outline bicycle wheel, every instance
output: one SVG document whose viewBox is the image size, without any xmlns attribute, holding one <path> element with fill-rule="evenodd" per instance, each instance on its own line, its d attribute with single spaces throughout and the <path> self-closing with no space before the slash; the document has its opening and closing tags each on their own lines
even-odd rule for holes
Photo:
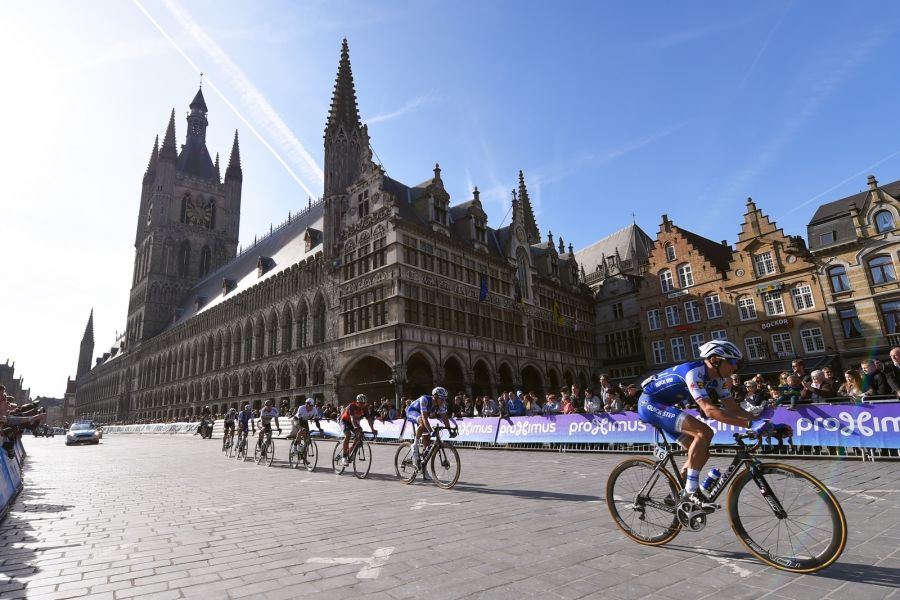
<svg viewBox="0 0 900 600">
<path fill-rule="evenodd" d="M 297 444 L 296 439 L 291 442 L 288 456 L 289 460 L 289 464 L 291 468 L 297 468 L 301 461 L 301 453 L 300 449 Z"/>
<path fill-rule="evenodd" d="M 638 543 L 655 546 L 662 545 L 672 540 L 679 533 L 681 526 L 676 516 L 675 500 L 679 495 L 678 486 L 673 476 L 664 468 L 654 473 L 656 462 L 645 457 L 634 457 L 619 463 L 610 473 L 606 487 L 606 500 L 609 511 L 616 525 L 628 536 Z M 666 503 L 668 499 L 671 506 Z"/>
<path fill-rule="evenodd" d="M 222 446 L 222 452 L 226 454 L 227 454 L 228 448 L 227 443 L 228 439 L 227 435 L 223 435 Z"/>
<path fill-rule="evenodd" d="M 353 467 L 355 476 L 360 479 L 366 478 L 370 471 L 372 460 L 372 444 L 367 441 L 361 441 L 358 446 L 353 458 Z"/>
<path fill-rule="evenodd" d="M 760 465 L 763 477 L 788 515 L 779 520 L 753 480 L 750 471 L 746 470 L 737 477 L 729 493 L 728 510 L 733 530 L 751 553 L 768 565 L 783 570 L 798 573 L 811 573 L 829 566 L 841 555 L 847 540 L 846 520 L 839 503 L 827 487 L 807 472 L 789 465 L 776 463 L 764 463 Z"/>
<path fill-rule="evenodd" d="M 440 447 L 435 448 L 429 462 L 431 475 L 437 485 L 442 488 L 449 489 L 453 487 L 458 481 L 461 470 L 461 463 L 459 455 L 454 446 L 442 444 Z"/>
<path fill-rule="evenodd" d="M 398 447 L 395 454 L 394 463 L 396 475 L 405 483 L 409 484 L 413 482 L 418 472 L 413 454 L 412 445 L 410 442 L 402 442 Z"/>
<path fill-rule="evenodd" d="M 228 440 L 226 451 L 225 450 L 226 457 L 230 458 L 234 457 L 235 447 L 233 436 L 230 436 Z"/>
<path fill-rule="evenodd" d="M 342 474 L 346 467 L 342 461 L 343 455 L 343 441 L 339 440 L 336 444 L 333 451 L 332 459 L 332 463 L 333 469 L 336 474 Z"/>
<path fill-rule="evenodd" d="M 315 470 L 317 464 L 318 454 L 317 446 L 315 441 L 309 440 L 306 443 L 303 455 L 304 460 L 307 471 L 311 472 Z"/>
<path fill-rule="evenodd" d="M 266 443 L 266 454 L 265 459 L 267 467 L 272 465 L 274 458 L 275 454 L 274 445 L 274 440 L 270 439 Z"/>
<path fill-rule="evenodd" d="M 235 458 L 242 461 L 246 459 L 246 439 L 243 437 L 239 437 L 236 447 Z"/>
<path fill-rule="evenodd" d="M 257 441 L 254 452 L 254 461 L 257 466 L 265 455 L 262 445 L 266 442 Z"/>
</svg>

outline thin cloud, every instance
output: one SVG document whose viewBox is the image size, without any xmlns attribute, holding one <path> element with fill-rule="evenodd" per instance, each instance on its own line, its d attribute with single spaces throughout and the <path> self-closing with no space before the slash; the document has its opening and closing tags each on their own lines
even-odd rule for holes
<svg viewBox="0 0 900 600">
<path fill-rule="evenodd" d="M 732 21 L 677 31 L 660 37 L 647 40 L 641 43 L 639 47 L 649 50 L 663 50 L 689 43 L 699 39 L 720 34 L 735 29 L 743 27 L 758 18 L 754 16 L 748 18 Z"/>
<path fill-rule="evenodd" d="M 300 171 L 301 176 L 297 175 L 280 155 L 233 104 L 226 97 L 210 78 L 205 77 L 206 85 L 215 91 L 219 96 L 260 141 L 275 157 L 309 196 L 318 197 L 318 193 L 313 191 L 313 187 L 321 188 L 324 183 L 324 173 L 311 155 L 257 88 L 216 42 L 197 24 L 186 10 L 173 0 L 163 0 L 167 9 L 190 36 L 207 54 L 222 71 L 238 93 L 244 105 L 251 110 L 267 135 L 274 143 Z M 132 1 L 198 74 L 201 70 L 142 5 L 139 0 Z M 315 182 L 311 187 L 305 182 L 311 180 Z"/>
<path fill-rule="evenodd" d="M 369 125 L 386 122 L 397 118 L 404 115 L 409 112 L 414 110 L 423 105 L 432 102 L 435 96 L 431 94 L 415 97 L 399 109 L 395 111 L 365 119 L 364 122 Z"/>
</svg>

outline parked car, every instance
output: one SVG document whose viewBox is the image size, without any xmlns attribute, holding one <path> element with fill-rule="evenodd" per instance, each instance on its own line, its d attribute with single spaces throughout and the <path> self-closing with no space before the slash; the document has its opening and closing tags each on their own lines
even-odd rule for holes
<svg viewBox="0 0 900 600">
<path fill-rule="evenodd" d="M 69 429 L 66 435 L 66 445 L 81 444 L 85 443 L 94 444 L 99 444 L 101 434 L 92 422 L 75 422 Z"/>
</svg>

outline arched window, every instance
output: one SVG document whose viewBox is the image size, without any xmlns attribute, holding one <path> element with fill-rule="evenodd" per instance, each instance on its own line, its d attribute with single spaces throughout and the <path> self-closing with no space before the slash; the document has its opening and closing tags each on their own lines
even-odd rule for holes
<svg viewBox="0 0 900 600">
<path fill-rule="evenodd" d="M 691 287 L 694 283 L 691 266 L 689 263 L 685 263 L 678 266 L 677 271 L 678 275 L 679 285 L 682 288 Z"/>
<path fill-rule="evenodd" d="M 297 320 L 296 345 L 297 348 L 305 348 L 308 344 L 308 313 L 305 302 L 303 302 L 300 309 L 300 313 Z"/>
<path fill-rule="evenodd" d="M 191 248 L 189 243 L 186 239 L 180 245 L 178 257 L 178 275 L 181 277 L 186 277 L 189 272 Z"/>
<path fill-rule="evenodd" d="M 210 248 L 205 244 L 201 251 L 200 260 L 200 276 L 203 277 L 209 272 L 211 264 L 211 253 Z"/>
<path fill-rule="evenodd" d="M 190 193 L 186 193 L 182 199 L 180 213 L 180 223 L 188 223 L 187 211 L 187 207 L 190 203 L 191 197 Z"/>
<path fill-rule="evenodd" d="M 868 266 L 873 285 L 877 285 L 896 281 L 896 274 L 892 263 L 892 259 L 888 256 L 881 255 L 873 258 L 868 261 Z"/>
<path fill-rule="evenodd" d="M 173 274 L 174 256 L 174 242 L 170 239 L 166 239 L 163 246 L 162 263 L 162 267 L 164 274 Z"/>
<path fill-rule="evenodd" d="M 894 219 L 892 213 L 887 210 L 878 211 L 874 216 L 874 220 L 876 231 L 879 233 L 894 230 Z"/>
<path fill-rule="evenodd" d="M 517 263 L 517 287 L 522 299 L 526 299 L 530 298 L 530 292 L 528 276 L 529 275 L 527 261 L 523 253 L 519 253 Z"/>
<path fill-rule="evenodd" d="M 210 198 L 208 202 L 209 211 L 210 217 L 208 223 L 209 229 L 215 229 L 216 223 L 216 203 L 214 198 Z"/>
<path fill-rule="evenodd" d="M 322 343 L 325 339 L 326 318 L 325 320 L 325 304 L 324 299 L 320 297 L 315 308 L 313 318 L 313 344 Z"/>
<path fill-rule="evenodd" d="M 661 290 L 663 293 L 671 291 L 674 287 L 674 282 L 672 272 L 668 269 L 663 269 L 659 274 Z"/>
<path fill-rule="evenodd" d="M 676 254 L 674 246 L 670 243 L 665 244 L 665 252 L 667 261 L 674 261 L 676 258 Z"/>
<path fill-rule="evenodd" d="M 845 267 L 840 265 L 829 268 L 827 272 L 831 285 L 832 291 L 836 293 L 848 291 L 851 289 L 848 276 Z"/>
</svg>

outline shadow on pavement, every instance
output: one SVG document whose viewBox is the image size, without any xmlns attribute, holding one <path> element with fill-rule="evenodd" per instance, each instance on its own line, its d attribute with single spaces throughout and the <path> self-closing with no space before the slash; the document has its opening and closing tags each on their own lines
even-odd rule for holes
<svg viewBox="0 0 900 600">
<path fill-rule="evenodd" d="M 469 492 L 494 495 L 520 497 L 523 498 L 578 502 L 595 501 L 602 500 L 599 496 L 579 494 L 572 494 L 542 490 L 528 490 L 496 488 L 482 487 L 478 485 L 465 483 L 459 483 L 453 489 L 457 491 Z"/>
</svg>

